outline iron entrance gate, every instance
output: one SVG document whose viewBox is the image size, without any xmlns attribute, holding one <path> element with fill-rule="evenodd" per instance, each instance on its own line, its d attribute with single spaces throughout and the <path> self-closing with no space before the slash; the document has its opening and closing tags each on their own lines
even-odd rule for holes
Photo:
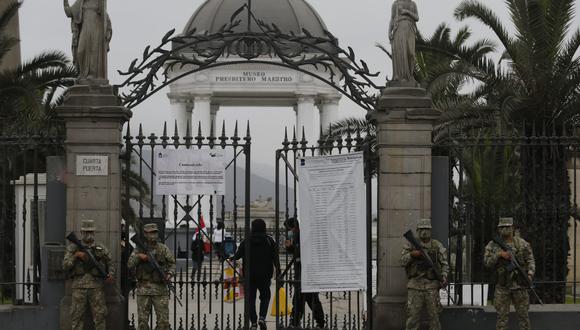
<svg viewBox="0 0 580 330">
<path fill-rule="evenodd" d="M 329 137 L 324 140 L 318 141 L 318 146 L 309 146 L 303 131 L 301 140 L 297 140 L 295 132 L 291 141 L 286 134 L 282 148 L 276 151 L 276 190 L 275 194 L 276 216 L 275 238 L 280 246 L 286 235 L 285 231 L 281 236 L 284 221 L 291 217 L 298 219 L 297 197 L 298 179 L 296 170 L 297 160 L 301 158 L 322 155 L 341 154 L 364 150 L 366 197 L 366 224 L 367 240 L 366 244 L 367 256 L 367 292 L 356 291 L 334 292 L 319 293 L 319 297 L 322 303 L 325 317 L 325 329 L 371 329 L 372 314 L 372 255 L 371 172 L 371 147 L 361 136 L 360 129 L 353 138 L 348 130 L 344 139 L 340 136 L 334 139 Z M 272 307 L 276 310 L 288 310 L 290 297 L 295 295 L 295 288 L 300 286 L 300 279 L 293 272 L 292 265 L 294 261 L 288 253 L 281 253 L 281 265 L 282 277 L 277 279 L 276 287 L 284 287 L 288 293 L 287 303 L 282 307 L 278 302 Z M 294 328 L 290 324 L 290 316 L 286 314 L 280 316 L 276 313 L 276 329 Z M 312 315 L 305 309 L 300 328 L 315 328 L 316 324 Z M 275 291 L 275 301 L 279 302 L 279 290 Z M 282 220 L 281 214 L 285 215 Z"/>
<path fill-rule="evenodd" d="M 164 229 L 162 238 L 177 258 L 176 276 L 172 279 L 177 293 L 170 296 L 170 321 L 173 329 L 235 329 L 248 328 L 248 319 L 245 315 L 245 300 L 239 296 L 243 290 L 239 271 L 233 273 L 231 278 L 225 278 L 223 274 L 228 262 L 222 263 L 215 256 L 216 249 L 212 250 L 212 240 L 216 232 L 214 224 L 225 219 L 227 205 L 232 204 L 231 228 L 221 230 L 222 237 L 229 233 L 234 244 L 239 243 L 240 239 L 249 235 L 250 225 L 249 205 L 250 199 L 250 150 L 251 138 L 248 124 L 245 136 L 239 135 L 237 122 L 232 137 L 226 136 L 225 122 L 220 136 L 216 136 L 213 131 L 206 137 L 202 136 L 200 127 L 197 136 L 192 136 L 188 125 L 186 135 L 180 136 L 176 126 L 173 136 L 168 135 L 166 123 L 161 137 L 153 134 L 145 136 L 140 126 L 137 136 L 133 137 L 128 127 L 125 139 L 125 155 L 123 173 L 127 183 L 123 188 L 123 218 L 129 226 L 125 226 L 123 237 L 125 243 L 132 234 L 140 233 L 143 223 L 156 222 Z M 224 149 L 229 158 L 226 169 L 234 179 L 226 184 L 232 200 L 228 203 L 223 196 L 188 195 L 184 196 L 167 195 L 159 196 L 152 189 L 157 171 L 153 156 L 155 150 L 168 148 L 181 149 Z M 121 274 L 123 291 L 127 299 L 127 324 L 129 328 L 135 328 L 137 324 L 136 296 L 133 289 L 134 283 L 134 275 L 127 267 L 127 261 L 132 249 L 131 244 L 126 244 L 123 253 Z M 197 232 L 201 233 L 209 246 L 209 258 L 199 270 L 199 276 L 192 277 L 192 263 L 189 252 L 192 235 Z M 245 214 L 238 214 L 237 210 L 240 205 L 244 205 Z M 153 314 L 149 321 L 153 329 L 156 321 Z M 243 200 L 239 199 L 240 189 L 243 189 Z M 244 177 L 240 188 L 238 181 L 240 177 Z M 166 228 L 165 224 L 172 224 L 172 228 Z M 250 270 L 246 268 L 245 275 L 249 274 Z M 203 219 L 205 213 L 207 218 Z"/>
<path fill-rule="evenodd" d="M 227 249 L 223 249 L 227 241 L 236 245 L 250 234 L 250 138 L 249 125 L 244 137 L 239 136 L 236 124 L 233 136 L 227 138 L 224 126 L 220 136 L 215 136 L 212 131 L 209 137 L 191 136 L 189 128 L 183 139 L 176 130 L 170 137 L 165 126 L 162 136 L 144 135 L 141 128 L 134 138 L 128 127 L 125 139 L 125 154 L 123 174 L 127 183 L 123 188 L 123 218 L 128 225 L 123 232 L 123 242 L 127 241 L 144 223 L 157 222 L 163 227 L 167 224 L 175 224 L 165 229 L 163 238 L 177 258 L 177 271 L 173 282 L 177 292 L 170 295 L 170 321 L 173 329 L 249 329 L 248 300 L 242 297 L 247 283 L 239 277 L 249 278 L 252 269 L 237 269 L 235 265 L 221 261 Z M 232 196 L 157 196 L 152 189 L 157 171 L 153 156 L 154 151 L 167 148 L 204 149 L 220 148 L 228 151 L 231 159 L 227 166 L 232 180 L 226 184 Z M 285 138 L 282 149 L 276 151 L 276 222 L 273 235 L 280 248 L 284 234 L 280 223 L 292 213 L 296 216 L 296 192 L 297 180 L 293 169 L 298 157 L 320 154 L 344 153 L 365 150 L 365 171 L 367 191 L 367 248 L 369 269 L 371 261 L 370 169 L 368 165 L 369 151 L 358 133 L 356 137 L 320 142 L 318 147 L 308 147 L 304 137 L 300 142 L 295 138 L 291 141 Z M 364 292 L 325 293 L 320 295 L 324 305 L 326 329 L 361 329 L 370 327 L 370 306 L 372 287 L 370 270 L 367 274 L 368 291 Z M 132 249 L 130 244 L 124 244 L 121 273 L 123 291 L 127 299 L 127 328 L 134 328 L 137 324 L 136 297 L 132 285 L 132 274 L 126 266 L 128 257 Z M 281 248 L 281 260 L 283 277 L 277 278 L 272 287 L 285 287 L 287 292 L 286 307 L 274 302 L 273 310 L 286 308 L 295 292 L 293 287 L 296 283 L 288 254 Z M 212 247 L 194 277 L 189 248 L 192 235 L 198 230 Z M 289 314 L 268 318 L 270 328 L 284 329 L 289 327 Z M 221 228 L 222 245 L 217 248 L 213 241 L 216 236 L 214 225 L 227 219 L 229 211 L 231 223 Z M 310 313 L 305 313 L 299 328 L 312 328 L 314 322 Z M 275 301 L 280 302 L 279 291 L 274 289 Z M 282 174 L 286 183 L 282 189 L 279 181 Z M 149 321 L 152 329 L 156 321 L 153 314 Z M 286 209 L 285 217 L 281 217 L 281 207 Z M 243 201 L 239 198 L 241 188 L 244 192 Z M 228 266 L 235 266 L 228 274 Z M 205 213 L 209 216 L 201 222 Z M 240 169 L 238 164 L 243 164 L 244 168 Z M 227 202 L 226 198 L 231 198 L 231 203 Z M 290 193 L 291 186 L 295 191 Z"/>
</svg>

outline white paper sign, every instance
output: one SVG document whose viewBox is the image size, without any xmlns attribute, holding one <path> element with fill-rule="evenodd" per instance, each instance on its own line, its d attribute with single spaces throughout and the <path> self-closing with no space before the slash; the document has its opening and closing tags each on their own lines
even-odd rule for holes
<svg viewBox="0 0 580 330">
<path fill-rule="evenodd" d="M 166 150 L 155 150 L 155 171 L 156 175 L 155 186 L 155 194 L 160 195 L 200 195 L 204 194 L 213 195 L 225 195 L 225 152 L 221 150 L 195 149 L 183 149 L 179 150 L 166 149 Z"/>
<path fill-rule="evenodd" d="M 341 155 L 300 158 L 298 166 L 299 194 L 300 246 L 302 268 L 301 273 L 301 282 L 302 292 L 318 292 L 366 290 L 367 285 L 366 280 L 367 269 L 366 254 L 366 199 L 363 169 L 364 169 L 363 152 Z"/>
<path fill-rule="evenodd" d="M 76 155 L 76 176 L 108 176 L 108 156 L 104 155 Z"/>
</svg>

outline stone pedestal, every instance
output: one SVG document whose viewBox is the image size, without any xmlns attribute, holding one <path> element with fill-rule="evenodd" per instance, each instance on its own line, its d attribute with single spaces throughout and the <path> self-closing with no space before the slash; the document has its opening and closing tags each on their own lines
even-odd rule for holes
<svg viewBox="0 0 580 330">
<path fill-rule="evenodd" d="M 106 81 L 83 81 L 66 91 L 64 105 L 57 109 L 58 115 L 66 121 L 66 184 L 67 188 L 66 205 L 66 232 L 79 232 L 81 219 L 94 219 L 97 227 L 96 240 L 106 246 L 112 254 L 112 266 L 116 269 L 116 284 L 119 288 L 120 280 L 119 275 L 121 255 L 120 243 L 121 211 L 121 170 L 119 156 L 122 145 L 122 126 L 131 116 L 131 112 L 122 106 L 121 100 Z M 112 286 L 106 285 L 108 315 L 107 320 L 107 329 L 123 329 L 124 321 L 124 305 Z M 61 302 L 61 330 L 71 330 L 70 317 L 71 291 L 71 281 L 67 280 L 65 296 Z M 82 167 L 82 159 L 99 158 L 103 161 L 99 164 L 87 164 L 94 167 Z"/>
<path fill-rule="evenodd" d="M 404 243 L 403 232 L 414 227 L 418 218 L 429 218 L 431 214 L 431 155 L 433 123 L 440 114 L 432 109 L 432 102 L 423 89 L 412 87 L 404 87 L 388 86 L 383 92 L 377 110 L 368 115 L 377 127 L 377 146 L 380 159 L 378 183 L 378 212 L 377 291 L 373 305 L 373 330 L 405 329 L 406 313 L 405 309 L 407 292 L 406 286 L 407 282 L 404 269 L 400 264 L 400 254 Z"/>
</svg>

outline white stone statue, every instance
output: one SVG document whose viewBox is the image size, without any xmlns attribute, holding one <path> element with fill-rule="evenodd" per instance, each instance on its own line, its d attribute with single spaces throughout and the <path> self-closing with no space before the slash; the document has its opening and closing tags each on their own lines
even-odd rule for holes
<svg viewBox="0 0 580 330">
<path fill-rule="evenodd" d="M 415 81 L 413 74 L 416 61 L 415 46 L 416 36 L 417 30 L 416 23 L 419 19 L 417 7 L 414 1 L 410 0 L 395 0 L 392 6 L 392 13 L 389 28 L 389 37 L 392 49 L 393 73 L 393 82 L 414 83 Z"/>
<path fill-rule="evenodd" d="M 110 19 L 106 11 L 106 0 L 77 0 L 71 7 L 68 0 L 64 0 L 64 9 L 67 16 L 71 18 L 72 42 L 73 61 L 79 73 L 79 78 L 84 79 L 107 80 L 107 53 L 109 49 L 109 45 L 112 35 L 112 31 Z"/>
</svg>

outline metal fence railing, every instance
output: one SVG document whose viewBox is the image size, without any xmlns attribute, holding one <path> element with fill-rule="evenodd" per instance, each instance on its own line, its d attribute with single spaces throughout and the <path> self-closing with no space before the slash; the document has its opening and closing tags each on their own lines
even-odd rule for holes
<svg viewBox="0 0 580 330">
<path fill-rule="evenodd" d="M 59 138 L 33 135 L 25 136 L 0 136 L 0 296 L 0 304 L 38 304 L 39 300 L 40 271 L 41 264 L 40 255 L 41 239 L 46 207 L 46 156 L 62 154 L 62 142 Z"/>
<path fill-rule="evenodd" d="M 530 242 L 535 256 L 536 272 L 533 281 L 536 289 L 544 303 L 580 303 L 579 286 L 580 259 L 577 254 L 580 246 L 578 205 L 580 201 L 578 179 L 580 167 L 580 138 L 573 129 L 562 129 L 558 132 L 532 129 L 524 135 L 520 129 L 502 133 L 483 129 L 455 135 L 450 134 L 436 144 L 434 154 L 448 156 L 449 162 L 449 208 L 450 212 L 449 231 L 449 257 L 451 266 L 450 287 L 455 296 L 456 303 L 463 305 L 480 305 L 493 298 L 494 279 L 491 271 L 483 266 L 483 254 L 485 246 L 496 232 L 497 221 L 500 216 L 513 216 L 515 223 L 516 234 Z"/>
</svg>

